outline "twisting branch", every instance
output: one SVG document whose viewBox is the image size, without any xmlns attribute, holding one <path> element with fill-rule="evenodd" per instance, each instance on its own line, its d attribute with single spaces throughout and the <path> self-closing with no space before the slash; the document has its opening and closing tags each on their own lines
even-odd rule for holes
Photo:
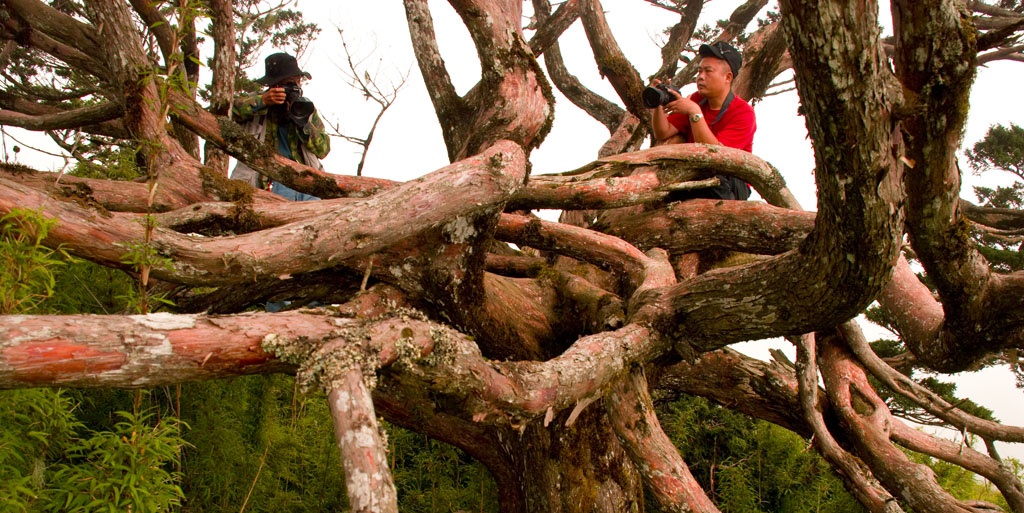
<svg viewBox="0 0 1024 513">
<path fill-rule="evenodd" d="M 675 446 L 662 429 L 657 417 L 642 369 L 638 367 L 633 369 L 613 385 L 609 393 L 604 396 L 604 404 L 616 434 L 631 459 L 643 475 L 646 483 L 663 511 L 691 511 L 697 513 L 720 513 L 713 503 L 690 472 Z"/>
<path fill-rule="evenodd" d="M 374 201 L 394 206 L 394 217 L 354 205 L 324 214 L 308 222 L 314 232 L 332 235 L 311 240 L 306 233 L 285 226 L 271 229 L 259 234 L 249 234 L 232 237 L 199 239 L 158 229 L 153 244 L 174 261 L 188 263 L 154 271 L 154 278 L 181 283 L 238 283 L 263 277 L 279 276 L 342 265 L 347 261 L 361 269 L 358 261 L 412 236 L 419 230 L 440 230 L 452 219 L 492 209 L 495 201 L 502 202 L 521 184 L 525 169 L 525 158 L 519 147 L 506 141 L 499 143 L 487 152 L 378 195 Z M 114 243 L 141 240 L 140 226 L 123 219 L 97 219 L 93 211 L 70 203 L 54 202 L 46 195 L 0 179 L 0 211 L 5 213 L 16 207 L 42 208 L 47 216 L 63 220 L 49 235 L 47 243 L 64 244 L 74 253 L 118 267 L 127 249 Z M 458 205 L 444 203 L 456 209 L 438 208 L 435 197 L 462 194 L 466 201 Z M 103 226 L 103 236 L 83 237 L 77 231 L 97 224 Z M 481 180 L 454 186 L 449 178 L 457 174 L 465 178 L 479 174 Z M 294 259 L 294 253 L 296 247 L 305 248 L 306 259 Z M 264 241 L 266 236 L 279 237 L 276 245 L 268 248 Z M 363 239 L 374 242 L 368 245 L 355 243 Z M 439 196 L 423 193 L 432 188 Z M 494 173 L 499 169 L 508 174 Z M 326 223 L 318 229 L 313 226 Z M 416 279 L 407 273 L 407 279 Z"/>
<path fill-rule="evenodd" d="M 164 62 L 171 62 L 172 56 L 176 51 L 176 43 L 177 37 L 175 33 L 175 29 L 157 8 L 158 3 L 147 0 L 129 0 L 132 7 L 146 25 L 147 29 L 152 33 L 156 40 L 163 56 Z"/>
<path fill-rule="evenodd" d="M 0 20 L 3 28 L 0 32 L 0 37 L 13 41 L 17 38 L 17 42 L 22 45 L 26 45 L 39 50 L 75 68 L 86 71 L 98 77 L 106 77 L 106 70 L 98 59 L 92 54 L 88 54 L 85 50 L 75 46 L 63 43 L 38 30 L 33 30 L 29 24 L 22 20 L 11 17 L 5 20 Z"/>
<path fill-rule="evenodd" d="M 334 333 L 333 343 L 349 337 L 340 357 L 376 359 L 394 378 L 413 383 L 460 402 L 460 415 L 484 424 L 517 427 L 543 417 L 548 410 L 561 411 L 599 394 L 632 365 L 648 362 L 669 350 L 665 341 L 652 338 L 649 330 L 633 323 L 618 330 L 581 337 L 565 353 L 545 362 L 502 362 L 485 358 L 472 338 L 439 324 L 424 320 L 422 314 L 402 309 L 368 321 L 313 313 L 252 313 L 224 316 L 153 314 L 142 316 L 16 316 L 0 327 L 0 388 L 32 386 L 137 387 L 242 374 L 295 371 L 296 363 L 286 363 L 273 356 L 279 354 L 293 362 L 299 362 L 298 374 L 310 377 L 309 385 L 317 385 L 317 361 L 295 358 L 320 349 L 325 333 Z"/>
<path fill-rule="evenodd" d="M 818 373 L 815 338 L 813 334 L 807 334 L 793 338 L 797 346 L 797 374 L 799 385 L 800 406 L 804 417 L 813 430 L 815 445 L 826 459 L 838 468 L 848 488 L 868 510 L 874 513 L 902 513 L 902 509 L 891 494 L 873 482 L 870 471 L 862 467 L 858 460 L 840 446 L 829 431 L 819 407 L 818 390 Z"/>
<path fill-rule="evenodd" d="M 957 165 L 956 149 L 967 117 L 966 104 L 977 64 L 975 30 L 958 2 L 951 0 L 941 2 L 942 7 L 904 0 L 892 2 L 896 42 L 895 71 L 907 93 L 906 111 L 910 113 L 902 122 L 902 130 L 907 133 L 905 161 L 912 164 L 913 171 L 907 173 L 907 226 L 913 248 L 941 297 L 945 320 L 936 338 L 919 340 L 907 346 L 919 360 L 934 369 L 947 372 L 962 370 L 986 354 L 1018 343 L 1024 331 L 1024 312 L 1019 307 L 1019 301 L 1006 299 L 1021 296 L 1024 273 L 999 276 L 992 273 L 985 258 L 978 252 L 970 238 L 962 235 L 963 215 L 959 209 L 960 171 Z M 937 36 L 945 42 L 940 46 L 931 45 Z M 962 340 L 974 340 L 966 345 Z"/>
<path fill-rule="evenodd" d="M 763 98 L 768 90 L 777 84 L 770 84 L 778 75 L 793 65 L 787 51 L 788 46 L 786 41 L 785 34 L 779 23 L 775 22 L 758 29 L 748 40 L 744 48 L 744 64 L 738 77 L 734 80 L 733 89 L 736 94 L 745 99 L 754 99 Z M 772 94 L 778 94 L 786 90 L 777 90 Z"/>
<path fill-rule="evenodd" d="M 554 112 L 554 97 L 537 61 L 523 35 L 521 2 L 512 0 L 497 0 L 482 2 L 467 0 L 453 1 L 452 6 L 469 30 L 481 64 L 481 80 L 462 98 L 458 98 L 438 52 L 428 9 L 424 0 L 406 0 L 405 4 L 415 53 L 441 125 L 450 160 L 458 160 L 481 151 L 498 140 L 505 139 L 517 142 L 528 152 L 540 145 L 549 132 Z"/>
<path fill-rule="evenodd" d="M 568 72 L 560 51 L 560 47 L 556 40 L 546 46 L 544 57 L 545 65 L 553 84 L 575 105 L 582 109 L 595 119 L 603 124 L 610 132 L 614 132 L 622 122 L 625 112 L 617 105 L 609 101 L 583 85 L 578 78 Z M 546 0 L 532 0 L 539 23 L 547 25 L 550 19 L 550 2 Z M 577 0 L 576 16 L 578 16 L 583 4 L 589 0 Z"/>
<path fill-rule="evenodd" d="M 768 4 L 768 0 L 749 0 L 736 8 L 730 16 L 728 24 L 718 33 L 713 42 L 723 41 L 728 43 L 742 34 L 746 27 L 763 7 Z M 685 84 L 691 82 L 696 74 L 701 58 L 699 54 L 675 75 L 670 82 L 674 85 L 680 87 Z"/>
<path fill-rule="evenodd" d="M 557 39 L 579 16 L 581 6 L 584 0 L 565 0 L 552 15 L 549 0 L 534 0 L 534 5 L 536 20 L 536 31 L 529 42 L 531 50 L 538 57 L 544 54 L 551 45 L 557 45 Z"/>
<path fill-rule="evenodd" d="M 641 119 L 647 119 L 650 115 L 641 100 L 641 92 L 644 86 L 639 74 L 623 53 L 609 27 L 599 0 L 586 0 L 581 16 L 586 34 L 592 48 L 599 72 L 610 82 L 629 113 Z"/>
<path fill-rule="evenodd" d="M 575 170 L 557 175 L 536 175 L 526 189 L 521 193 L 524 201 L 534 194 L 541 198 L 546 194 L 536 190 L 545 187 L 550 188 L 558 184 L 568 184 L 590 179 L 620 177 L 636 173 L 650 171 L 658 176 L 659 184 L 664 185 L 708 177 L 712 168 L 716 172 L 738 177 L 751 184 L 767 202 L 773 205 L 799 210 L 801 206 L 788 188 L 783 177 L 775 167 L 750 153 L 732 148 L 715 145 L 695 144 L 676 144 L 659 146 L 638 151 L 602 157 Z"/>
<path fill-rule="evenodd" d="M 648 0 L 649 3 L 668 9 L 680 15 L 680 21 L 671 27 L 669 34 L 669 38 L 661 49 L 662 62 L 661 66 L 652 77 L 663 80 L 670 80 L 676 73 L 681 54 L 692 37 L 704 4 L 703 0 L 686 0 L 684 8 L 665 6 L 654 0 Z"/>
<path fill-rule="evenodd" d="M 643 280 L 651 260 L 639 250 L 621 239 L 590 230 L 512 214 L 503 214 L 495 235 L 497 239 L 543 250 L 556 252 L 576 259 L 586 261 L 628 276 L 633 288 L 639 287 Z"/>
<path fill-rule="evenodd" d="M 821 349 L 818 357 L 826 390 L 833 408 L 860 456 L 886 488 L 899 496 L 913 509 L 925 513 L 952 512 L 973 513 L 972 509 L 955 498 L 938 485 L 933 471 L 925 465 L 912 462 L 908 457 L 890 442 L 891 427 L 894 420 L 885 403 L 876 393 L 863 370 L 843 347 L 840 334 L 817 336 Z"/>
<path fill-rule="evenodd" d="M 55 130 L 79 127 L 83 125 L 97 124 L 115 119 L 123 114 L 123 107 L 110 102 L 105 102 L 96 105 L 92 105 L 75 109 L 49 114 L 29 115 L 7 110 L 0 110 L 0 124 L 20 127 L 36 131 Z"/>
<path fill-rule="evenodd" d="M 4 0 L 4 4 L 9 13 L 13 14 L 35 29 L 69 48 L 75 49 L 83 55 L 88 56 L 87 61 L 91 61 L 102 55 L 101 35 L 91 26 L 61 12 L 47 4 L 36 0 Z"/>
<path fill-rule="evenodd" d="M 403 0 L 415 56 L 442 129 L 446 134 L 446 138 L 455 136 L 454 127 L 457 123 L 456 119 L 462 116 L 466 107 L 464 101 L 457 93 L 442 58 L 437 44 L 433 22 L 426 0 Z"/>
<path fill-rule="evenodd" d="M 1024 427 L 1010 426 L 976 417 L 965 412 L 891 367 L 874 353 L 860 329 L 848 323 L 839 327 L 844 339 L 858 359 L 874 376 L 895 392 L 913 401 L 931 414 L 961 431 L 965 430 L 978 435 L 986 439 L 1001 440 L 1009 442 L 1024 443 Z"/>
<path fill-rule="evenodd" d="M 981 453 L 964 444 L 929 435 L 902 422 L 893 418 L 891 436 L 894 441 L 909 449 L 959 466 L 991 481 L 1000 491 L 1014 513 L 1024 512 L 1024 487 L 1011 468 L 1003 464 L 994 458 Z"/>
</svg>

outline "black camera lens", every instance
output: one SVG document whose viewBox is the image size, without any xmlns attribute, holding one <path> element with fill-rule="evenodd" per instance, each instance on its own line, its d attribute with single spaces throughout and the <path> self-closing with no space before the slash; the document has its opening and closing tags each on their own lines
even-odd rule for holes
<svg viewBox="0 0 1024 513">
<path fill-rule="evenodd" d="M 642 101 L 647 108 L 654 108 L 668 104 L 675 99 L 675 96 L 669 93 L 669 89 L 679 93 L 679 90 L 674 87 L 660 84 L 657 86 L 650 86 L 644 89 L 642 93 Z"/>
<path fill-rule="evenodd" d="M 286 96 L 287 113 L 292 122 L 301 127 L 305 126 L 315 109 L 313 102 L 302 95 L 302 91 L 301 87 L 295 84 L 289 84 L 284 87 Z"/>
<path fill-rule="evenodd" d="M 310 117 L 314 111 L 315 107 L 312 101 L 305 97 L 300 96 L 291 102 L 289 109 L 289 115 L 297 119 L 306 119 Z"/>
</svg>

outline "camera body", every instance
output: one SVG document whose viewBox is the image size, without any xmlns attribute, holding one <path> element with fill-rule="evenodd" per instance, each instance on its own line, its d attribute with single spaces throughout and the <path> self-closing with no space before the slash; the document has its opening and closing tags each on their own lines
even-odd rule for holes
<svg viewBox="0 0 1024 513">
<path fill-rule="evenodd" d="M 286 96 L 285 104 L 287 105 L 287 112 L 288 116 L 297 126 L 302 127 L 306 125 L 315 109 L 313 102 L 309 99 L 303 96 L 301 87 L 295 84 L 286 84 L 284 88 Z"/>
<path fill-rule="evenodd" d="M 681 92 L 678 88 L 668 85 L 660 84 L 656 86 L 650 86 L 644 89 L 642 93 L 642 100 L 646 108 L 656 108 L 668 104 L 677 98 L 668 91 L 672 90 L 681 96 Z"/>
</svg>

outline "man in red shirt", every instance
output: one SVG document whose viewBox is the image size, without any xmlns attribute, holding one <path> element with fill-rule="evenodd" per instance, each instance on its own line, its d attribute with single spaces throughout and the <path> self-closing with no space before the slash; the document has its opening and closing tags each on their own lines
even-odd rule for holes
<svg viewBox="0 0 1024 513">
<path fill-rule="evenodd" d="M 653 128 L 656 144 L 665 144 L 693 142 L 722 145 L 751 152 L 753 137 L 756 130 L 756 121 L 753 109 L 745 100 L 734 95 L 731 90 L 733 80 L 742 65 L 742 57 L 734 47 L 724 42 L 718 42 L 711 45 L 703 44 L 698 50 L 702 58 L 696 81 L 698 91 L 686 99 L 670 87 L 667 92 L 676 98 L 663 106 L 651 109 Z M 699 198 L 747 200 L 750 193 L 749 185 L 740 179 L 723 175 L 716 175 L 722 184 L 713 188 L 689 191 L 682 195 L 672 194 L 671 200 Z"/>
</svg>

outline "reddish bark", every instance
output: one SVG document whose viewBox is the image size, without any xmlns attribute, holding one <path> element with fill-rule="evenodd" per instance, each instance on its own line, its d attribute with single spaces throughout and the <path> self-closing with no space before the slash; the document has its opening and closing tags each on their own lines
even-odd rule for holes
<svg viewBox="0 0 1024 513">
<path fill-rule="evenodd" d="M 369 389 L 365 383 L 362 369 L 357 367 L 346 372 L 328 387 L 327 399 L 334 422 L 336 436 L 345 472 L 348 501 L 352 511 L 362 513 L 398 513 L 397 494 L 386 456 Z"/>
<path fill-rule="evenodd" d="M 867 509 L 874 513 L 894 513 L 903 511 L 889 493 L 871 481 L 871 476 L 860 467 L 857 460 L 840 446 L 829 431 L 819 407 L 818 392 L 818 376 L 816 342 L 813 334 L 807 334 L 800 338 L 797 346 L 798 354 L 797 368 L 799 383 L 800 406 L 804 416 L 814 433 L 815 444 L 826 458 L 837 468 L 850 490 Z"/>
<path fill-rule="evenodd" d="M 925 465 L 911 462 L 908 457 L 892 444 L 889 439 L 893 421 L 888 409 L 872 388 L 863 371 L 843 348 L 841 343 L 834 337 L 818 338 L 822 349 L 818 357 L 822 370 L 823 379 L 833 407 L 840 417 L 842 425 L 853 435 L 851 439 L 858 449 L 858 453 L 879 480 L 916 511 L 927 512 L 968 512 L 973 511 L 937 485 L 934 472 Z"/>
<path fill-rule="evenodd" d="M 493 210 L 521 185 L 525 169 L 524 157 L 518 147 L 508 142 L 498 144 L 486 154 L 453 165 L 420 179 L 376 196 L 369 204 L 392 210 L 392 216 L 381 217 L 382 212 L 367 208 L 367 203 L 351 204 L 309 221 L 302 226 L 284 226 L 231 238 L 195 238 L 172 232 L 156 231 L 152 244 L 162 248 L 163 254 L 174 261 L 188 264 L 153 270 L 155 278 L 182 283 L 229 284 L 343 265 L 362 270 L 365 258 L 416 237 L 418 231 L 451 232 L 457 238 L 475 233 L 473 225 L 463 227 L 457 219 L 478 212 Z M 63 244 L 70 252 L 118 266 L 129 249 L 127 242 L 143 240 L 143 226 L 122 217 L 98 218 L 91 211 L 69 203 L 54 204 L 44 194 L 13 186 L 0 188 L 0 203 L 6 211 L 16 207 L 41 208 L 44 215 L 65 220 L 50 232 L 47 242 L 54 245 Z M 399 247 L 395 255 L 382 254 L 378 267 L 380 273 L 400 282 L 412 282 L 419 286 L 418 276 L 410 276 L 392 263 L 409 257 L 410 248 Z M 458 194 L 465 202 L 438 209 L 436 199 Z M 309 235 L 323 232 L 335 233 L 335 239 L 318 239 Z M 305 248 L 306 260 L 293 259 L 295 248 Z M 508 174 L 497 174 L 502 169 Z"/>
<path fill-rule="evenodd" d="M 640 119 L 647 119 L 649 115 L 641 100 L 641 94 L 644 84 L 638 73 L 625 56 L 611 32 L 606 20 L 599 0 L 584 0 L 581 17 L 599 71 L 611 84 L 629 112 Z"/>
<path fill-rule="evenodd" d="M 605 404 L 617 435 L 624 445 L 631 459 L 640 471 L 662 509 L 673 511 L 690 511 L 702 513 L 719 513 L 717 509 L 693 476 L 668 437 L 661 428 L 655 413 L 653 402 L 647 389 L 647 383 L 641 371 L 635 370 L 615 385 L 605 399 Z"/>
</svg>

